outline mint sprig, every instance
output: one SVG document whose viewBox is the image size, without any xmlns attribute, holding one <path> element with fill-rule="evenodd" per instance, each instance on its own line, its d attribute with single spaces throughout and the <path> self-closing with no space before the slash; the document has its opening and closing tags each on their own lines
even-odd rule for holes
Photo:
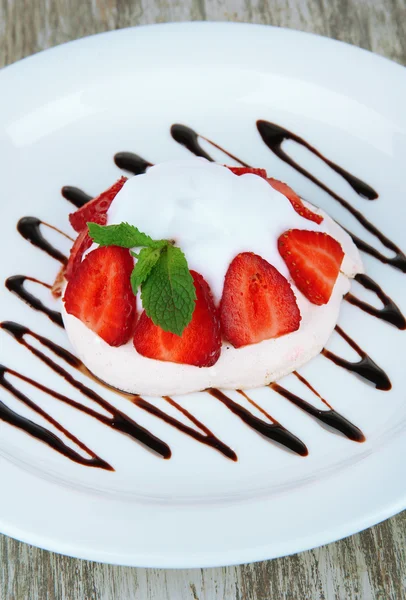
<svg viewBox="0 0 406 600">
<path fill-rule="evenodd" d="M 175 246 L 173 241 L 167 240 L 154 240 L 148 235 L 140 231 L 134 226 L 127 223 L 122 223 L 118 225 L 102 226 L 94 223 L 87 223 L 89 234 L 93 241 L 101 246 L 113 245 L 128 248 L 142 248 L 138 253 L 130 252 L 137 259 L 131 275 L 131 285 L 135 296 L 141 287 L 141 297 L 144 310 L 153 323 L 164 330 L 180 336 L 192 319 L 196 301 L 196 293 L 193 281 L 185 256 L 180 248 Z"/>
<path fill-rule="evenodd" d="M 91 222 L 87 223 L 89 234 L 93 241 L 101 246 L 108 246 L 113 245 L 126 248 L 143 247 L 162 247 L 168 243 L 164 240 L 153 241 L 151 237 L 146 234 L 139 231 L 137 227 L 124 222 L 117 225 L 103 226 Z"/>
<path fill-rule="evenodd" d="M 168 245 L 162 251 L 159 259 L 142 286 L 141 297 L 144 309 L 153 322 L 165 330 L 181 336 L 186 325 L 190 323 L 195 308 L 196 294 L 192 279 L 185 256 L 180 248 Z"/>
</svg>

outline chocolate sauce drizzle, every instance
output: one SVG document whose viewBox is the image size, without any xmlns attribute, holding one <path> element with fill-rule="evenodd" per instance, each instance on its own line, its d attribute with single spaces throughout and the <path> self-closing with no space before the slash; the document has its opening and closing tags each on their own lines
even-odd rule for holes
<svg viewBox="0 0 406 600">
<path fill-rule="evenodd" d="M 335 330 L 349 345 L 360 356 L 360 360 L 356 362 L 352 362 L 342 358 L 335 354 L 325 348 L 321 351 L 323 355 L 337 365 L 355 374 L 372 383 L 378 390 L 387 391 L 391 389 L 392 385 L 386 373 L 373 360 L 366 352 L 362 350 L 356 342 L 346 334 L 340 326 L 336 325 Z"/>
<path fill-rule="evenodd" d="M 139 397 L 135 397 L 134 401 L 138 407 L 153 415 L 192 438 L 201 443 L 217 450 L 225 456 L 235 462 L 239 459 L 236 454 L 230 447 L 225 444 L 218 438 L 202 423 L 188 411 L 167 395 L 163 398 L 185 416 L 197 427 L 202 431 L 198 431 L 179 421 L 144 399 Z"/>
<path fill-rule="evenodd" d="M 267 438 L 274 441 L 291 450 L 295 453 L 304 456 L 308 456 L 308 450 L 304 443 L 297 437 L 287 430 L 279 423 L 262 411 L 272 422 L 268 423 L 258 418 L 242 406 L 235 402 L 221 391 L 215 388 L 211 388 L 206 391 L 212 396 L 221 402 L 251 428 Z"/>
<path fill-rule="evenodd" d="M 86 203 L 92 199 L 92 197 L 82 190 L 76 187 L 72 186 L 65 186 L 61 188 L 61 193 L 63 197 L 74 205 L 75 207 L 80 208 L 86 204 Z"/>
<path fill-rule="evenodd" d="M 189 127 L 181 124 L 173 124 L 170 130 L 172 138 L 178 143 L 184 146 L 192 153 L 199 157 L 205 158 L 211 162 L 215 161 L 201 146 L 198 139 L 201 139 L 207 142 L 212 146 L 218 149 L 233 160 L 246 167 L 250 167 L 250 165 L 229 152 L 213 141 L 199 134 Z"/>
<path fill-rule="evenodd" d="M 316 408 L 312 405 L 298 396 L 277 383 L 273 383 L 268 386 L 276 392 L 287 399 L 299 408 L 316 419 L 323 424 L 334 430 L 341 432 L 346 437 L 355 442 L 365 442 L 365 437 L 361 430 L 339 413 L 333 409 L 325 410 L 321 410 Z M 312 387 L 308 386 L 309 387 L 314 391 Z"/>
<path fill-rule="evenodd" d="M 111 467 L 7 380 L 6 373 L 98 420 L 107 426 L 128 435 L 163 458 L 170 458 L 171 451 L 168 445 L 103 399 L 99 394 L 71 376 L 68 372 L 26 340 L 24 336 L 30 336 L 65 362 L 96 382 L 131 400 L 137 407 L 153 415 L 197 441 L 214 449 L 233 461 L 237 461 L 237 455 L 192 414 L 167 395 L 162 398 L 186 417 L 197 429 L 185 424 L 141 397 L 116 390 L 96 378 L 77 357 L 48 339 L 15 322 L 2 322 L 0 327 L 75 388 L 110 414 L 106 416 L 15 371 L 0 365 L 0 385 L 51 423 L 87 454 L 90 458 L 84 457 L 68 446 L 50 431 L 26 418 L 20 416 L 0 401 L 0 419 L 21 429 L 77 463 L 113 471 Z M 259 120 L 256 125 L 263 140 L 275 155 L 312 181 L 333 197 L 388 248 L 397 254 L 389 259 L 358 237 L 352 236 L 358 247 L 380 260 L 406 272 L 406 257 L 397 246 L 376 229 L 361 213 L 289 157 L 282 149 L 283 141 L 290 139 L 305 147 L 347 181 L 357 194 L 368 200 L 375 200 L 378 196 L 373 188 L 331 161 L 300 137 L 274 124 Z M 242 390 L 235 390 L 265 416 L 266 421 L 259 418 L 218 389 L 211 388 L 205 391 L 219 401 L 251 428 L 264 437 L 302 456 L 309 454 L 306 445 L 277 421 Z M 332 408 L 302 375 L 295 372 L 296 377 L 327 406 L 327 410 L 320 410 L 275 382 L 268 386 L 329 428 L 338 431 L 353 441 L 362 442 L 365 438 L 361 430 Z M 338 325 L 335 329 L 361 357 L 360 361 L 352 363 L 324 349 L 322 353 L 336 364 L 372 382 L 377 389 L 390 390 L 391 384 L 386 374 Z M 371 278 L 358 274 L 357 281 L 367 289 L 374 292 L 384 305 L 379 310 L 349 293 L 345 300 L 364 311 L 401 329 L 406 329 L 406 320 L 397 306 Z M 24 217 L 18 222 L 17 229 L 25 239 L 64 265 L 68 259 L 44 238 L 40 229 L 41 225 L 50 228 L 71 239 L 67 234 L 34 217 Z M 6 279 L 6 287 L 32 308 L 45 314 L 56 324 L 63 327 L 61 313 L 50 309 L 23 286 L 27 280 L 52 290 L 50 285 L 28 276 L 18 275 Z M 175 124 L 170 128 L 173 139 L 193 153 L 210 161 L 214 160 L 202 147 L 199 140 L 203 140 L 243 166 L 250 165 L 185 125 Z M 137 175 L 143 173 L 153 164 L 131 152 L 118 152 L 114 158 L 116 166 Z M 62 196 L 77 207 L 82 206 L 92 198 L 77 187 L 63 186 Z"/>
<path fill-rule="evenodd" d="M 139 175 L 145 173 L 148 167 L 153 166 L 152 164 L 136 154 L 131 152 L 119 152 L 115 154 L 114 159 L 115 164 L 120 168 L 129 172 L 135 175 Z"/>
<path fill-rule="evenodd" d="M 61 313 L 50 308 L 44 305 L 42 301 L 31 293 L 25 288 L 25 282 L 30 281 L 51 290 L 52 286 L 32 277 L 21 275 L 16 275 L 8 278 L 5 283 L 6 288 L 35 310 L 44 313 L 52 322 L 61 327 L 63 327 L 63 322 Z"/>
<path fill-rule="evenodd" d="M 377 308 L 359 299 L 351 293 L 347 293 L 345 300 L 351 304 L 358 307 L 365 312 L 379 319 L 387 322 L 402 330 L 406 330 L 406 320 L 399 308 L 390 297 L 385 294 L 381 287 L 373 280 L 368 276 L 364 274 L 358 274 L 355 278 L 356 281 L 361 284 L 364 288 L 374 292 L 383 304 L 383 308 Z"/>
<path fill-rule="evenodd" d="M 406 273 L 406 256 L 395 243 L 388 238 L 377 228 L 359 211 L 343 198 L 291 158 L 282 148 L 282 143 L 287 140 L 293 141 L 306 148 L 344 178 L 358 195 L 365 199 L 374 200 L 379 196 L 372 187 L 346 171 L 325 157 L 315 148 L 302 138 L 282 127 L 268 121 L 257 120 L 257 129 L 264 142 L 275 155 L 326 192 L 357 219 L 364 228 L 373 235 L 387 248 L 396 254 L 392 257 L 387 257 L 367 243 L 349 232 L 358 248 L 376 258 L 382 262 L 390 265 Z"/>
<path fill-rule="evenodd" d="M 26 348 L 39 359 L 84 395 L 109 413 L 112 417 L 107 417 L 87 407 L 52 390 L 48 390 L 47 393 L 77 409 L 93 417 L 111 428 L 126 434 L 164 458 L 170 458 L 171 454 L 169 446 L 164 442 L 109 403 L 93 390 L 77 380 L 68 372 L 26 340 L 24 336 L 30 336 L 68 364 L 93 379 L 93 377 L 80 360 L 68 351 L 50 340 L 17 323 L 8 321 L 0 323 L 0 328 L 10 334 L 15 340 Z"/>
<path fill-rule="evenodd" d="M 76 463 L 91 467 L 95 467 L 108 470 L 114 470 L 109 464 L 98 456 L 75 436 L 65 428 L 57 421 L 8 381 L 5 376 L 7 373 L 57 399 L 72 405 L 78 404 L 64 396 L 15 371 L 0 364 L 0 386 L 46 420 L 92 458 L 86 458 L 68 446 L 59 438 L 49 430 L 35 423 L 29 419 L 21 416 L 0 401 L 0 419 L 24 431 L 33 437 L 43 442 L 58 452 Z"/>
<path fill-rule="evenodd" d="M 55 230 L 62 235 L 71 239 L 66 234 L 49 224 L 35 217 L 22 217 L 17 224 L 17 229 L 24 239 L 28 241 L 36 247 L 42 250 L 47 254 L 64 265 L 67 264 L 67 257 L 63 254 L 45 239 L 40 229 L 41 225 Z"/>
</svg>

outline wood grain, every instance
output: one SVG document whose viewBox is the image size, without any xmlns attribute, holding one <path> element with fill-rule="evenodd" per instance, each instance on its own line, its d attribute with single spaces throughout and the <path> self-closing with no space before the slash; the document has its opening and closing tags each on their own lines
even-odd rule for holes
<svg viewBox="0 0 406 600">
<path fill-rule="evenodd" d="M 0 600 L 235 600 L 401 600 L 406 598 L 406 512 L 375 527 L 336 543 L 290 557 L 248 565 L 227 568 L 178 571 L 116 567 L 72 559 L 34 548 L 5 537 L 0 536 Z M 171 21 L 208 20 L 229 20 L 278 25 L 321 34 L 345 41 L 376 52 L 405 65 L 406 61 L 406 0 L 78 0 L 0 0 L 0 66 L 4 66 L 43 49 L 87 35 L 132 25 Z"/>
</svg>

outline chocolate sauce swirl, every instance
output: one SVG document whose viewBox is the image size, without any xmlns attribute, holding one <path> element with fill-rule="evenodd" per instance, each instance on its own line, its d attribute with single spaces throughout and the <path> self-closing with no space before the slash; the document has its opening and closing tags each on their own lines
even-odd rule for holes
<svg viewBox="0 0 406 600">
<path fill-rule="evenodd" d="M 44 313 L 52 322 L 61 327 L 63 327 L 63 323 L 61 313 L 45 306 L 43 302 L 25 288 L 25 282 L 28 281 L 32 282 L 51 290 L 52 286 L 37 279 L 23 275 L 16 275 L 8 278 L 5 283 L 6 288 L 35 310 Z"/>
<path fill-rule="evenodd" d="M 338 431 L 351 440 L 357 442 L 365 442 L 365 437 L 361 430 L 342 415 L 333 409 L 325 410 L 318 409 L 309 403 L 280 385 L 276 383 L 272 383 L 269 387 L 276 392 L 287 399 L 299 408 L 313 417 L 323 424 L 334 430 Z"/>
<path fill-rule="evenodd" d="M 377 283 L 368 276 L 364 274 L 358 274 L 354 279 L 366 289 L 376 294 L 383 304 L 383 308 L 377 308 L 361 300 L 349 292 L 345 297 L 346 301 L 367 313 L 379 319 L 387 322 L 402 330 L 406 330 L 406 320 L 399 308 L 395 303 L 382 289 Z"/>
<path fill-rule="evenodd" d="M 41 225 L 55 230 L 65 237 L 70 237 L 59 230 L 35 217 L 22 217 L 17 224 L 17 230 L 22 236 L 22 237 L 41 250 L 64 265 L 67 264 L 67 257 L 45 239 L 40 229 Z"/>
<path fill-rule="evenodd" d="M 131 152 L 119 152 L 115 154 L 114 159 L 115 164 L 121 169 L 125 170 L 135 175 L 139 175 L 145 173 L 148 167 L 153 166 L 152 164 L 136 154 Z"/>
<path fill-rule="evenodd" d="M 233 160 L 237 162 L 241 165 L 249 168 L 251 166 L 213 141 L 199 134 L 190 127 L 180 124 L 173 124 L 170 130 L 172 138 L 178 143 L 184 146 L 192 153 L 199 157 L 202 157 L 214 163 L 214 160 L 200 145 L 199 139 L 206 141 L 212 146 L 216 148 Z"/>
<path fill-rule="evenodd" d="M 61 193 L 63 197 L 74 205 L 75 207 L 80 208 L 92 199 L 92 197 L 82 190 L 76 187 L 72 186 L 62 186 Z"/>
<path fill-rule="evenodd" d="M 378 197 L 377 192 L 370 186 L 358 178 L 343 169 L 328 159 L 301 137 L 280 126 L 268 121 L 257 120 L 257 129 L 263 141 L 277 157 L 303 175 L 326 192 L 357 219 L 360 224 L 386 247 L 396 254 L 392 257 L 387 257 L 367 243 L 350 233 L 358 248 L 373 256 L 382 262 L 390 265 L 406 273 L 406 256 L 395 243 L 386 236 L 365 217 L 361 212 L 295 161 L 283 150 L 282 145 L 284 141 L 291 140 L 306 148 L 344 178 L 359 196 L 372 201 Z"/>
<path fill-rule="evenodd" d="M 352 362 L 342 358 L 335 354 L 325 348 L 321 351 L 323 355 L 337 365 L 355 374 L 372 383 L 378 390 L 387 391 L 391 389 L 392 385 L 387 375 L 366 352 L 361 349 L 359 345 L 346 334 L 340 326 L 336 325 L 335 329 L 339 334 L 357 353 L 362 358 L 356 362 Z"/>
<path fill-rule="evenodd" d="M 109 464 L 97 455 L 57 421 L 8 381 L 6 374 L 12 375 L 13 377 L 23 381 L 49 395 L 59 400 L 65 400 L 64 396 L 15 371 L 0 364 L 0 386 L 6 390 L 20 401 L 42 417 L 52 425 L 86 453 L 91 458 L 86 458 L 68 446 L 52 432 L 42 426 L 35 423 L 29 419 L 21 416 L 0 401 L 0 419 L 19 429 L 23 430 L 31 436 L 38 439 L 69 459 L 79 464 L 87 466 L 100 468 L 108 470 L 114 470 Z"/>
<path fill-rule="evenodd" d="M 251 428 L 267 438 L 291 450 L 295 453 L 304 456 L 308 456 L 308 450 L 303 442 L 280 424 L 273 419 L 270 424 L 260 419 L 239 404 L 235 402 L 221 391 L 215 388 L 211 388 L 206 391 L 212 396 L 221 402 Z"/>
<path fill-rule="evenodd" d="M 126 434 L 138 442 L 165 458 L 170 458 L 171 454 L 169 446 L 164 442 L 109 403 L 93 390 L 77 380 L 68 372 L 26 340 L 24 336 L 31 336 L 50 351 L 70 365 L 93 379 L 93 377 L 80 360 L 68 351 L 50 340 L 17 323 L 8 321 L 0 323 L 0 328 L 10 334 L 17 342 L 21 344 L 56 373 L 87 397 L 111 414 L 111 417 L 106 417 L 91 409 L 54 391 L 49 390 L 56 398 L 93 417 L 111 428 Z"/>
<path fill-rule="evenodd" d="M 188 411 L 168 396 L 162 397 L 191 421 L 200 431 L 194 429 L 174 418 L 149 402 L 139 397 L 134 399 L 135 404 L 140 408 L 146 411 L 199 442 L 203 444 L 211 447 L 218 451 L 228 458 L 235 462 L 238 458 L 235 452 L 218 438 L 202 423 Z"/>
</svg>

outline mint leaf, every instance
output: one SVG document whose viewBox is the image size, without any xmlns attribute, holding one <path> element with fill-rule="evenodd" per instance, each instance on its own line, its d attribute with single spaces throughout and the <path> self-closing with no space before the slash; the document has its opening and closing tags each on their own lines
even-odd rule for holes
<svg viewBox="0 0 406 600">
<path fill-rule="evenodd" d="M 156 264 L 160 257 L 162 249 L 150 247 L 146 247 L 141 250 L 138 255 L 133 252 L 130 253 L 138 259 L 131 274 L 131 283 L 134 295 L 137 295 L 139 287 L 141 286 L 150 274 L 152 269 Z"/>
<path fill-rule="evenodd" d="M 153 322 L 164 330 L 181 336 L 184 330 L 191 320 L 195 306 L 196 294 L 192 277 L 189 271 L 186 259 L 180 248 L 168 245 L 161 252 L 159 259 L 142 285 L 142 292 L 141 297 L 144 309 Z"/>
<path fill-rule="evenodd" d="M 101 246 L 107 246 L 112 245 L 128 248 L 145 246 L 144 247 L 162 248 L 167 242 L 163 240 L 155 241 L 148 235 L 138 230 L 138 228 L 127 223 L 123 223 L 116 225 L 103 226 L 91 222 L 87 223 L 89 234 L 93 241 Z"/>
</svg>

